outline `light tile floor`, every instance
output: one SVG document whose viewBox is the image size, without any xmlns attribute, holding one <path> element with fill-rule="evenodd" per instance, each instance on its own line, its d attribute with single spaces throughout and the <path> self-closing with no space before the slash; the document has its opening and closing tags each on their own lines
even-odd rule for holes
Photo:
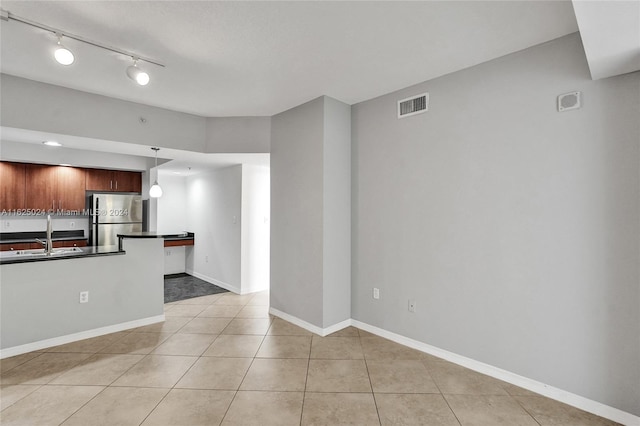
<svg viewBox="0 0 640 426">
<path fill-rule="evenodd" d="M 461 425 L 496 426 L 538 425 L 573 426 L 610 425 L 614 423 L 511 385 L 351 327 L 323 338 L 268 314 L 268 296 L 265 292 L 247 296 L 226 293 L 196 298 L 165 305 L 166 322 L 90 339 L 2 360 L 0 379 L 0 425 L 111 425 L 279 425 Z"/>
</svg>

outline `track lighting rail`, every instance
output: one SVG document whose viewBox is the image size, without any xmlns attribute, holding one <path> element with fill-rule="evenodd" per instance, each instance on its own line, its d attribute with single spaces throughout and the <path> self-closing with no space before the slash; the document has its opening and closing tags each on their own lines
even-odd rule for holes
<svg viewBox="0 0 640 426">
<path fill-rule="evenodd" d="M 155 60 L 141 56 L 141 55 L 91 40 L 81 36 L 77 35 L 24 18 L 23 18 L 3 9 L 0 9 L 0 19 L 4 21 L 8 21 L 12 20 L 18 22 L 37 28 L 68 38 L 106 50 L 130 57 L 135 60 L 142 61 L 161 67 L 165 67 L 166 66 Z"/>
</svg>

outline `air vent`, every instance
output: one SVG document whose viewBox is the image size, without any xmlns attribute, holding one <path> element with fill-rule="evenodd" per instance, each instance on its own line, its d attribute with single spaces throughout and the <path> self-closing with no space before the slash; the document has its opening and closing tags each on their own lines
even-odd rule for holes
<svg viewBox="0 0 640 426">
<path fill-rule="evenodd" d="M 558 104 L 558 111 L 561 112 L 581 108 L 581 92 L 577 91 L 575 92 L 571 92 L 563 94 L 558 96 L 557 100 Z"/>
<path fill-rule="evenodd" d="M 415 96 L 398 101 L 398 118 L 403 118 L 414 115 L 423 113 L 428 111 L 428 106 L 429 96 L 428 92 L 420 95 Z"/>
</svg>

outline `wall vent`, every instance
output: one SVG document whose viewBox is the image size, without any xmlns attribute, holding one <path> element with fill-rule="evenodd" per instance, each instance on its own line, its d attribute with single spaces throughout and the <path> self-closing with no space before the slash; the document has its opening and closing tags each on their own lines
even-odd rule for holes
<svg viewBox="0 0 640 426">
<path fill-rule="evenodd" d="M 428 93 L 417 95 L 409 98 L 403 99 L 398 101 L 398 118 L 403 118 L 414 115 L 423 113 L 428 111 L 428 107 L 429 95 Z"/>
</svg>

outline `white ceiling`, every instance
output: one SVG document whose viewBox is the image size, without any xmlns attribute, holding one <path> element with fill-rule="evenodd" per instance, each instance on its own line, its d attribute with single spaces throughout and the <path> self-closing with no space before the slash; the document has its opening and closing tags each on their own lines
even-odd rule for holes
<svg viewBox="0 0 640 426">
<path fill-rule="evenodd" d="M 166 68 L 143 64 L 153 78 L 147 87 L 138 87 L 124 75 L 130 58 L 67 39 L 63 42 L 76 54 L 77 62 L 69 67 L 60 66 L 51 58 L 55 39 L 52 34 L 12 21 L 1 23 L 1 72 L 12 75 L 141 103 L 204 116 L 233 116 L 272 115 L 322 95 L 329 95 L 350 105 L 578 31 L 571 1 L 520 1 L 328 2 L 324 1 L 282 2 L 144 1 L 2 1 L 2 8 L 16 15 L 160 61 Z"/>
<path fill-rule="evenodd" d="M 636 0 L 616 1 L 597 1 L 573 0 L 574 7 L 581 34 L 582 39 L 592 78 L 599 79 L 636 71 L 640 69 L 640 1 Z"/>
</svg>

